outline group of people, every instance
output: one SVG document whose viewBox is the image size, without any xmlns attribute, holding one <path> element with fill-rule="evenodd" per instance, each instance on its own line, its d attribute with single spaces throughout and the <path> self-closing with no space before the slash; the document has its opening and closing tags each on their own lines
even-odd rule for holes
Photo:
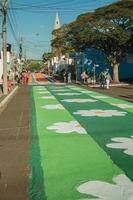
<svg viewBox="0 0 133 200">
<path fill-rule="evenodd" d="M 101 73 L 99 75 L 99 77 L 97 77 L 97 80 L 100 84 L 101 88 L 104 88 L 109 89 L 110 83 L 112 80 L 111 76 L 109 72 L 109 69 L 108 69 L 101 71 Z M 89 73 L 88 71 L 84 70 L 81 74 L 80 82 L 84 83 L 82 84 L 90 83 L 94 84 L 96 80 L 93 79 L 96 79 L 96 76 L 95 78 L 93 73 Z M 69 71 L 71 70 L 68 70 L 62 69 L 59 74 L 61 79 L 64 83 L 71 83 L 73 79 L 74 80 L 75 80 L 71 72 Z"/>
<path fill-rule="evenodd" d="M 21 72 L 10 70 L 9 70 L 7 74 L 7 84 L 8 92 L 10 92 L 15 84 L 17 83 L 18 84 L 26 84 L 28 81 L 28 72 L 25 70 L 24 70 Z M 3 74 L 1 78 L 1 79 L 3 83 Z M 0 88 L 3 90 L 3 87 Z"/>
<path fill-rule="evenodd" d="M 104 88 L 106 87 L 108 89 L 109 89 L 110 83 L 112 80 L 111 76 L 109 72 L 109 69 L 105 69 L 107 70 L 103 70 L 100 74 L 98 78 L 99 83 L 100 81 L 100 85 L 103 89 Z M 94 81 L 94 76 L 90 74 L 87 73 L 89 72 L 83 71 L 81 74 L 81 78 L 83 83 L 86 84 L 84 83 L 88 83 L 88 80 L 91 79 L 93 84 L 95 80 Z"/>
<path fill-rule="evenodd" d="M 64 83 L 71 83 L 72 81 L 72 75 L 70 71 L 64 69 L 60 71 L 60 75 L 61 79 Z"/>
</svg>

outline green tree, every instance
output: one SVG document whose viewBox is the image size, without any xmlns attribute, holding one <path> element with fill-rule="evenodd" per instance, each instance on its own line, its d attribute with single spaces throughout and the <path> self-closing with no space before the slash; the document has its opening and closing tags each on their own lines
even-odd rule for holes
<svg viewBox="0 0 133 200">
<path fill-rule="evenodd" d="M 74 51 L 73 50 L 73 46 L 71 45 L 70 36 L 70 27 L 69 23 L 67 26 L 66 24 L 64 25 L 59 29 L 55 30 L 54 31 L 53 33 L 55 37 L 54 41 L 53 39 L 51 44 L 53 48 L 53 49 L 58 50 L 58 53 L 59 55 L 64 54 L 68 52 Z"/>
<path fill-rule="evenodd" d="M 50 52 L 44 52 L 42 56 L 43 62 L 47 62 L 49 60 L 53 57 L 53 54 Z"/>
<path fill-rule="evenodd" d="M 59 34 L 56 40 L 56 45 L 59 45 L 66 49 L 70 47 L 76 51 L 82 51 L 87 48 L 92 47 L 101 50 L 106 56 L 108 61 L 111 65 L 113 69 L 113 78 L 114 82 L 119 82 L 119 78 L 118 69 L 119 65 L 127 54 L 129 50 L 133 45 L 133 33 L 132 29 L 133 21 L 133 0 L 122 0 L 122 1 L 112 4 L 108 6 L 97 9 L 94 13 L 86 13 L 79 16 L 76 20 L 68 25 L 67 26 L 68 31 L 63 34 Z"/>
<path fill-rule="evenodd" d="M 29 62 L 28 60 L 28 70 L 30 70 L 32 72 L 36 71 L 40 71 L 42 67 L 42 63 L 39 61 L 30 60 Z"/>
</svg>

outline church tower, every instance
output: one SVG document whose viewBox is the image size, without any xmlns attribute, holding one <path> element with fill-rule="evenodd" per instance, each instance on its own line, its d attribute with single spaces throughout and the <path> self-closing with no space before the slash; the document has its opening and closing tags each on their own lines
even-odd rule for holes
<svg viewBox="0 0 133 200">
<path fill-rule="evenodd" d="M 53 31 L 55 31 L 59 29 L 60 28 L 60 24 L 58 12 L 56 12 L 55 20 L 54 23 L 54 27 Z M 58 56 L 59 54 L 59 49 L 55 48 L 52 48 L 52 52 L 56 55 Z M 53 41 L 56 37 L 56 36 L 53 32 L 52 34 L 52 39 Z"/>
<path fill-rule="evenodd" d="M 60 28 L 60 23 L 58 13 L 57 11 L 56 13 L 54 26 L 54 30 L 56 30 Z"/>
</svg>

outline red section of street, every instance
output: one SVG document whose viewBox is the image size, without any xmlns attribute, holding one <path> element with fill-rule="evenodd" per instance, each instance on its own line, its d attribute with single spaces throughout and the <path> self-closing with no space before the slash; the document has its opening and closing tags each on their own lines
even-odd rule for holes
<svg viewBox="0 0 133 200">
<path fill-rule="evenodd" d="M 30 74 L 28 78 L 28 84 L 31 84 L 32 82 L 32 74 Z"/>
<path fill-rule="evenodd" d="M 45 78 L 44 74 L 40 73 L 35 73 L 36 80 L 40 82 L 47 82 L 49 81 Z"/>
</svg>

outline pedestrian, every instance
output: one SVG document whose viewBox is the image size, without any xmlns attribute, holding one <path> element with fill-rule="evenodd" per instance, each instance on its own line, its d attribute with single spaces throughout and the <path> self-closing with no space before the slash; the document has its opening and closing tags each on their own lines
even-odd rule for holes
<svg viewBox="0 0 133 200">
<path fill-rule="evenodd" d="M 22 75 L 22 78 L 23 84 L 26 84 L 28 79 L 28 75 L 26 71 L 24 71 Z"/>
<path fill-rule="evenodd" d="M 1 77 L 0 84 L 1 92 L 3 92 L 3 73 Z"/>
<path fill-rule="evenodd" d="M 15 80 L 18 85 L 20 82 L 20 73 L 17 71 L 15 71 Z"/>
<path fill-rule="evenodd" d="M 102 71 L 99 76 L 100 87 L 103 88 L 105 87 L 106 81 L 106 75 L 104 71 Z"/>
<path fill-rule="evenodd" d="M 110 75 L 108 70 L 106 70 L 106 75 L 105 73 L 106 77 L 106 89 L 109 89 L 110 83 L 112 80 L 111 76 Z"/>
<path fill-rule="evenodd" d="M 69 72 L 68 75 L 68 83 L 71 83 L 71 72 Z"/>
<path fill-rule="evenodd" d="M 8 92 L 10 92 L 12 88 L 12 86 L 9 74 L 7 76 L 7 84 Z"/>
<path fill-rule="evenodd" d="M 68 75 L 67 71 L 64 71 L 63 78 L 64 76 L 64 83 L 67 83 L 68 81 Z"/>
<path fill-rule="evenodd" d="M 86 72 L 84 70 L 81 75 L 81 80 L 82 78 L 84 85 L 86 83 L 88 76 Z"/>
</svg>

